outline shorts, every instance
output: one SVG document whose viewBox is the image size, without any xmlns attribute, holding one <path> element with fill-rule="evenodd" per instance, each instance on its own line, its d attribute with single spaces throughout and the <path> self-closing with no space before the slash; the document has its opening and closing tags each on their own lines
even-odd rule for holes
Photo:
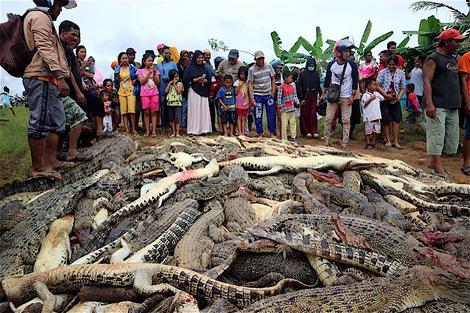
<svg viewBox="0 0 470 313">
<path fill-rule="evenodd" d="M 175 122 L 179 124 L 181 123 L 181 106 L 167 106 L 168 113 L 170 122 Z"/>
<path fill-rule="evenodd" d="M 86 91 L 85 93 L 86 103 L 86 107 L 85 111 L 90 113 L 93 117 L 101 117 L 101 118 L 105 116 L 104 109 L 104 104 L 102 100 L 96 93 L 97 92 Z"/>
<path fill-rule="evenodd" d="M 465 120 L 466 125 L 464 133 L 464 138 L 466 139 L 470 139 L 470 115 L 466 115 L 466 122 Z"/>
<path fill-rule="evenodd" d="M 380 104 L 381 113 L 382 117 L 382 121 L 386 123 L 393 122 L 398 122 L 398 123 L 402 121 L 402 115 L 401 106 L 400 102 L 393 104 L 387 101 L 382 101 Z"/>
<path fill-rule="evenodd" d="M 426 116 L 426 140 L 427 154 L 440 156 L 442 153 L 451 154 L 457 153 L 460 134 L 458 109 L 450 109 L 436 108 L 436 117 L 432 119 Z"/>
<path fill-rule="evenodd" d="M 381 120 L 379 119 L 371 121 L 366 121 L 364 122 L 365 126 L 365 134 L 367 135 L 376 134 L 380 134 L 381 132 Z"/>
<path fill-rule="evenodd" d="M 222 114 L 220 115 L 222 124 L 228 124 L 236 125 L 237 123 L 237 119 L 236 112 L 234 111 L 222 111 Z"/>
<path fill-rule="evenodd" d="M 240 109 L 236 108 L 236 115 L 239 116 L 243 117 L 247 117 L 248 114 L 250 110 L 248 109 Z"/>
<path fill-rule="evenodd" d="M 24 78 L 23 83 L 28 96 L 28 106 L 30 113 L 30 115 L 27 132 L 28 137 L 34 139 L 38 139 L 46 137 L 49 132 L 62 133 L 65 131 L 65 118 L 64 107 L 58 96 L 58 87 L 51 83 L 40 80 Z"/>
<path fill-rule="evenodd" d="M 115 112 L 119 113 L 120 111 L 120 107 L 119 102 L 112 102 L 112 107 L 114 111 Z"/>
<path fill-rule="evenodd" d="M 87 120 L 86 114 L 84 110 L 70 97 L 66 97 L 60 98 L 63 104 L 64 108 L 66 127 L 70 129 L 79 124 Z"/>
<path fill-rule="evenodd" d="M 134 95 L 124 96 L 119 95 L 120 109 L 120 114 L 122 115 L 129 114 L 127 113 L 135 114 L 136 106 L 136 98 Z"/>
<path fill-rule="evenodd" d="M 149 109 L 153 112 L 155 112 L 159 111 L 159 95 L 157 94 L 158 95 L 146 96 L 141 96 L 142 108 L 142 110 L 146 110 Z"/>
</svg>

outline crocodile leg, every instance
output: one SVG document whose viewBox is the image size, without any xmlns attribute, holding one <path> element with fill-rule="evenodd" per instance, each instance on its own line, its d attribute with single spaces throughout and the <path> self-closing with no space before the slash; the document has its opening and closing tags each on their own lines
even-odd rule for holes
<svg viewBox="0 0 470 313">
<path fill-rule="evenodd" d="M 156 285 L 152 285 L 152 279 L 153 273 L 149 270 L 142 269 L 135 272 L 134 285 L 134 290 L 140 295 L 144 297 L 148 297 L 153 295 L 157 293 L 165 293 L 170 292 L 174 294 L 177 294 L 179 290 L 169 284 L 164 283 Z"/>
<path fill-rule="evenodd" d="M 110 262 L 112 264 L 116 263 L 120 263 L 124 262 L 124 259 L 128 257 L 131 253 L 129 246 L 124 239 L 121 238 L 120 243 L 121 241 L 121 248 L 119 249 L 111 255 Z"/>
<path fill-rule="evenodd" d="M 47 286 L 44 282 L 38 281 L 33 284 L 33 287 L 36 292 L 38 296 L 43 302 L 43 304 L 42 313 L 53 313 L 54 310 L 56 305 L 56 298 L 49 290 Z"/>
</svg>

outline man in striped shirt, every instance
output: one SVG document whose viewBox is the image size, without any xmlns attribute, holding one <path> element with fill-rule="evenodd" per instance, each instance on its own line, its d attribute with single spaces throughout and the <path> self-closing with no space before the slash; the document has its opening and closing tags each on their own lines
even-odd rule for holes
<svg viewBox="0 0 470 313">
<path fill-rule="evenodd" d="M 274 103 L 275 83 L 275 73 L 271 65 L 265 63 L 265 57 L 263 51 L 255 51 L 255 64 L 249 68 L 248 75 L 249 90 L 251 97 L 251 105 L 254 106 L 254 114 L 256 129 L 259 136 L 263 136 L 263 106 L 266 107 L 268 127 L 270 133 L 269 137 L 272 135 L 276 136 L 276 108 Z"/>
</svg>

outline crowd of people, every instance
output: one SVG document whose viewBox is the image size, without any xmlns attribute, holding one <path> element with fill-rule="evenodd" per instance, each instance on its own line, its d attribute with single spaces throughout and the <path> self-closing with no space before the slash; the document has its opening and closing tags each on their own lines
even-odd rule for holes
<svg viewBox="0 0 470 313">
<path fill-rule="evenodd" d="M 402 110 L 400 100 L 406 92 L 408 116 L 407 121 L 426 127 L 427 151 L 431 158 L 430 166 L 436 175 L 447 176 L 440 155 L 456 153 L 459 140 L 458 110 L 461 106 L 460 90 L 467 115 L 463 172 L 470 176 L 470 99 L 468 83 L 470 71 L 470 55 L 465 54 L 458 63 L 454 55 L 463 37 L 455 30 L 449 29 L 442 32 L 436 42 L 436 52 L 427 57 L 417 56 L 413 70 L 406 74 L 404 58 L 395 52 L 396 42 L 388 42 L 386 50 L 382 51 L 377 62 L 370 51 L 365 52 L 360 63 L 356 63 L 352 53 L 355 47 L 349 40 L 339 40 L 334 47 L 336 58 L 328 64 L 323 86 L 315 58 L 308 57 L 304 68 L 289 68 L 278 62 L 267 63 L 263 51 L 255 51 L 253 64 L 246 65 L 239 60 L 239 51 L 231 49 L 226 59 L 217 56 L 212 64 L 210 50 L 180 51 L 162 43 L 157 46 L 158 55 L 147 49 L 138 63 L 136 50 L 131 48 L 119 53 L 112 65 L 114 76 L 98 84 L 95 79 L 95 60 L 87 54 L 86 46 L 81 45 L 80 27 L 72 21 L 62 21 L 56 34 L 52 21 L 56 20 L 63 7 L 70 7 L 69 0 L 33 0 L 39 10 L 28 13 L 25 18 L 25 38 L 29 48 L 38 50 L 24 74 L 23 80 L 28 96 L 28 105 L 31 112 L 28 129 L 32 160 L 31 176 L 59 177 L 58 168 L 68 165 L 77 157 L 77 145 L 82 134 L 90 130 L 87 124 L 91 123 L 98 137 L 120 130 L 130 134 L 157 137 L 157 128 L 171 130 L 171 137 L 179 137 L 183 134 L 200 135 L 218 132 L 224 135 L 250 135 L 254 124 L 256 134 L 261 137 L 279 136 L 283 140 L 297 140 L 297 119 L 299 119 L 301 136 L 319 138 L 317 112 L 324 110 L 324 141 L 329 146 L 338 117 L 342 126 L 341 148 L 346 150 L 355 125 L 363 122 L 366 148 L 373 149 L 379 144 L 383 128 L 383 145 L 402 149 L 399 139 Z M 63 142 L 66 132 L 68 140 L 67 152 L 63 153 Z M 268 131 L 264 131 L 263 118 L 265 111 Z"/>
</svg>

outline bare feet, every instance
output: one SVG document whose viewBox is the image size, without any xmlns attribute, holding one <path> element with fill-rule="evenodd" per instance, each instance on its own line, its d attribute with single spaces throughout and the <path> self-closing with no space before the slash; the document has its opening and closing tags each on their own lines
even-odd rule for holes
<svg viewBox="0 0 470 313">
<path fill-rule="evenodd" d="M 75 149 L 71 150 L 69 150 L 67 154 L 67 159 L 65 160 L 70 161 L 74 161 L 76 158 L 78 154 L 78 151 Z"/>
</svg>

